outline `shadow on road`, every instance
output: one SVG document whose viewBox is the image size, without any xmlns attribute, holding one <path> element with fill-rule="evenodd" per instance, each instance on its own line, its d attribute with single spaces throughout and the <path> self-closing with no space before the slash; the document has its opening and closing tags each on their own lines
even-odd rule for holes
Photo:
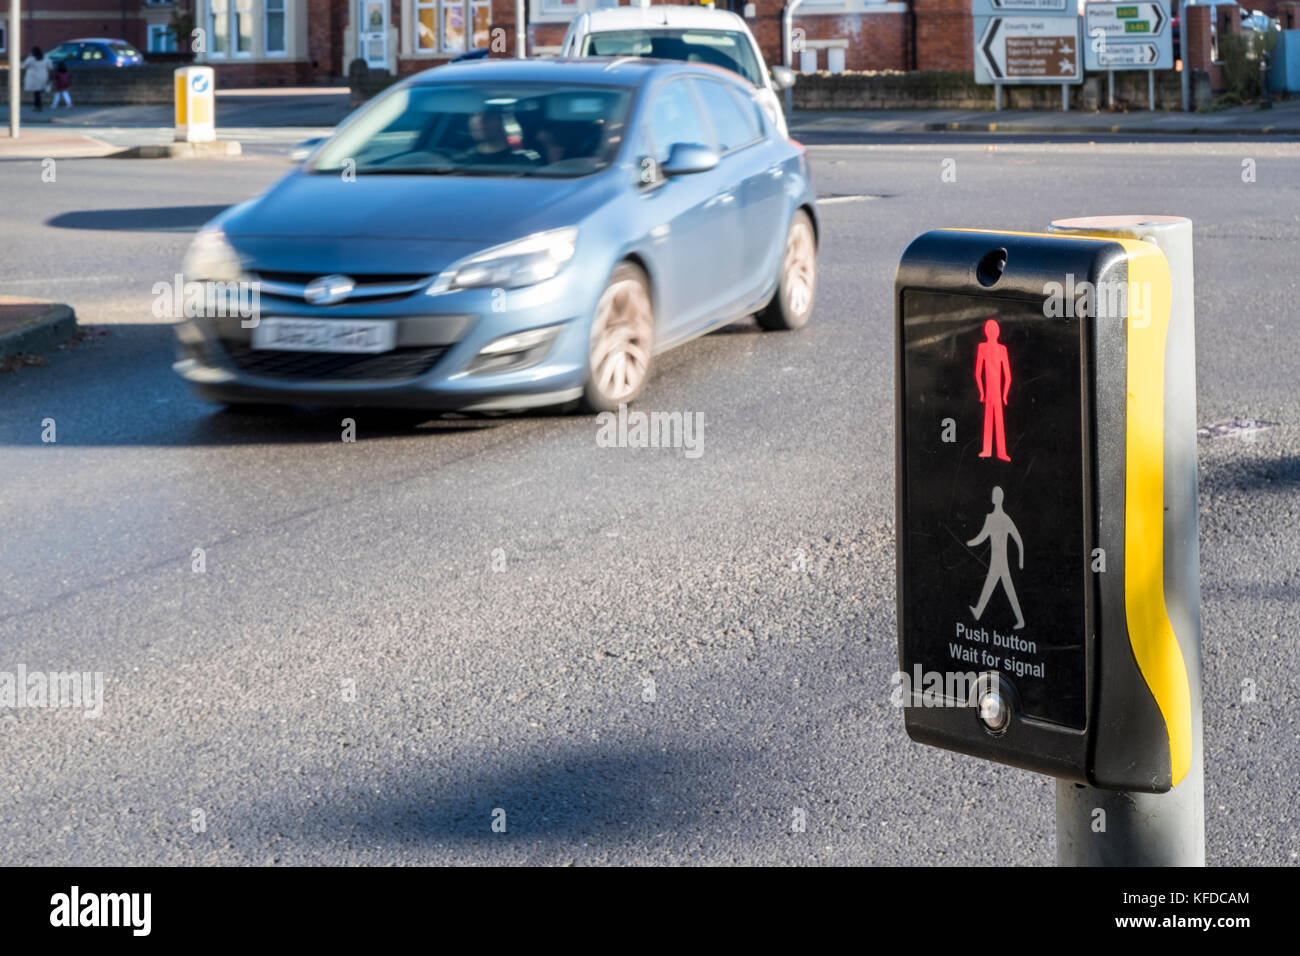
<svg viewBox="0 0 1300 956">
<path fill-rule="evenodd" d="M 1202 491 L 1246 493 L 1260 492 L 1293 494 L 1300 489 L 1300 456 L 1284 455 L 1278 457 L 1237 457 L 1200 463 L 1200 482 Z"/>
<path fill-rule="evenodd" d="M 313 805 L 307 814 L 285 807 L 285 819 L 271 823 L 298 848 L 310 843 L 336 848 L 341 841 L 370 847 L 389 844 L 481 852 L 495 842 L 503 851 L 558 851 L 581 855 L 580 842 L 589 837 L 605 852 L 618 838 L 643 842 L 672 832 L 679 840 L 690 825 L 729 807 L 735 794 L 730 762 L 716 754 L 640 746 L 630 750 L 588 749 L 530 759 L 526 755 L 514 756 L 495 768 L 477 762 L 425 778 L 396 784 L 401 793 L 384 798 L 361 792 L 341 806 Z M 326 825 L 315 832 L 302 832 L 304 820 L 316 820 Z M 505 832 L 493 831 L 493 820 L 504 821 Z"/>
<path fill-rule="evenodd" d="M 194 231 L 229 207 L 225 205 L 207 205 L 117 209 L 82 210 L 63 213 L 48 219 L 46 224 L 53 227 L 69 229 L 129 232 L 175 232 Z"/>
</svg>

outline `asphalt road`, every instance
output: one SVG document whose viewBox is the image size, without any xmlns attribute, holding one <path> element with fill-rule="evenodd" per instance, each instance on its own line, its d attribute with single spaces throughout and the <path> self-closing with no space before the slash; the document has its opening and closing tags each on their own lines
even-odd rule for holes
<svg viewBox="0 0 1300 956">
<path fill-rule="evenodd" d="M 543 416 L 429 420 L 372 412 L 225 413 L 195 401 L 171 372 L 171 330 L 150 313 L 153 283 L 172 279 L 189 233 L 219 208 L 247 197 L 286 171 L 283 162 L 58 161 L 56 182 L 42 183 L 39 161 L 0 162 L 0 289 L 68 301 L 97 332 L 37 366 L 0 377 L 0 669 L 103 671 L 103 717 L 34 709 L 0 711 L 0 863 L 681 863 L 1050 864 L 1054 859 L 1052 780 L 910 743 L 888 695 L 895 666 L 892 285 L 896 261 L 912 236 L 937 225 L 1035 229 L 1058 217 L 1121 212 L 1180 213 L 1197 221 L 1199 422 L 1259 419 L 1273 428 L 1200 442 L 1209 862 L 1295 865 L 1300 851 L 1295 795 L 1300 698 L 1300 410 L 1296 251 L 1300 233 L 1300 155 L 1280 143 L 1000 144 L 937 135 L 930 144 L 812 147 L 819 192 L 846 198 L 825 205 L 819 301 L 812 323 L 798 334 L 764 334 L 746 320 L 664 357 L 640 408 L 704 414 L 704 454 L 598 447 L 593 418 Z M 356 417 L 358 442 L 339 441 L 343 415 Z M 55 419 L 57 443 L 41 443 L 43 419 Z M 1242 182 L 1242 160 L 1255 160 L 1256 182 Z M 955 159 L 956 182 L 942 181 L 943 160 Z M 193 549 L 204 549 L 206 571 L 192 572 Z M 505 810 L 506 833 L 491 830 L 495 809 Z M 806 812 L 806 832 L 791 830 L 796 808 Z"/>
</svg>

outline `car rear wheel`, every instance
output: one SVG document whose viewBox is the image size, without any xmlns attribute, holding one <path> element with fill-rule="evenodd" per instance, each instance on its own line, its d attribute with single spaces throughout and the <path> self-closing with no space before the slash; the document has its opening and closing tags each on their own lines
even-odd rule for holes
<svg viewBox="0 0 1300 956">
<path fill-rule="evenodd" d="M 776 292 L 771 302 L 756 318 L 760 326 L 769 330 L 793 330 L 806 325 L 812 311 L 816 288 L 816 241 L 811 219 L 805 211 L 801 209 L 796 211 L 787 235 Z"/>
<path fill-rule="evenodd" d="M 654 339 L 654 311 L 647 279 L 643 271 L 634 264 L 626 262 L 616 267 L 598 301 L 590 335 L 588 375 L 582 403 L 590 411 L 614 411 L 621 404 L 632 402 L 641 392 L 649 376 Z"/>
</svg>

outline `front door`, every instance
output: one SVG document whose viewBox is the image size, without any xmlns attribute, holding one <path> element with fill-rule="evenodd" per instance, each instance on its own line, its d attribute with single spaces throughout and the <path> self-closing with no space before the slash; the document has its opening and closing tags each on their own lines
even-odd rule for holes
<svg viewBox="0 0 1300 956">
<path fill-rule="evenodd" d="M 388 65 L 387 53 L 389 16 L 388 3 L 384 0 L 359 0 L 358 31 L 358 57 L 364 60 L 371 69 L 386 69 Z"/>
</svg>

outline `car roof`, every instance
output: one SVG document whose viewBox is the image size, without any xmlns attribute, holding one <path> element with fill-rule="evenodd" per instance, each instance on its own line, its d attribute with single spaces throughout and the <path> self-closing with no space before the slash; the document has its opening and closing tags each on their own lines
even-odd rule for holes
<svg viewBox="0 0 1300 956">
<path fill-rule="evenodd" d="M 743 79 L 717 67 L 674 60 L 663 60 L 647 57 L 626 56 L 620 57 L 533 58 L 525 59 L 486 59 L 450 63 L 421 72 L 411 79 L 419 84 L 477 80 L 567 82 L 631 87 L 640 85 L 654 75 L 680 73 L 724 78 L 744 84 Z"/>
<path fill-rule="evenodd" d="M 699 6 L 659 5 L 655 6 L 626 6 L 594 10 L 586 14 L 586 32 L 591 33 L 633 28 L 675 27 L 686 28 L 708 28 L 746 31 L 744 20 L 732 12 Z"/>
<path fill-rule="evenodd" d="M 121 43 L 128 46 L 135 46 L 124 39 L 116 38 L 90 37 L 82 37 L 61 41 L 60 46 L 63 43 L 85 43 L 89 42 L 100 43 Z"/>
</svg>

